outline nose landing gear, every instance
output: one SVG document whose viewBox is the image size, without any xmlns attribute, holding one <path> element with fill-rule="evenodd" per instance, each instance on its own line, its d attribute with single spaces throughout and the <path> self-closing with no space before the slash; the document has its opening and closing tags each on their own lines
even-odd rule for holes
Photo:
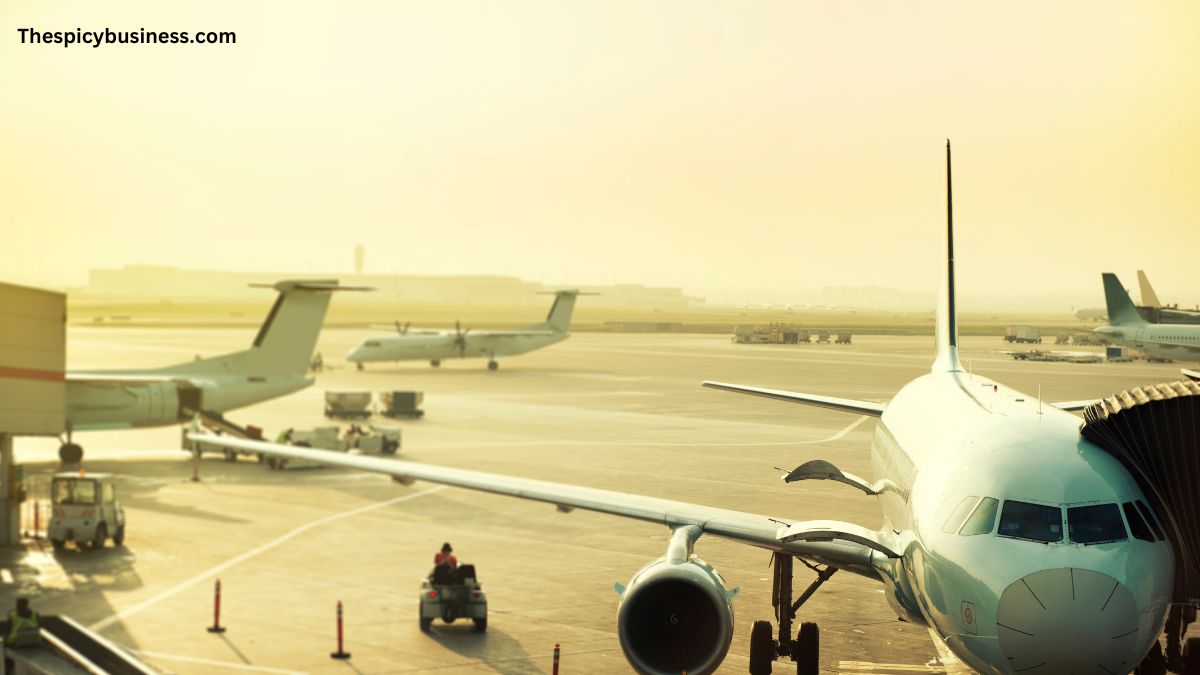
<svg viewBox="0 0 1200 675">
<path fill-rule="evenodd" d="M 837 569 L 829 566 L 822 568 L 801 560 L 804 565 L 816 573 L 817 577 L 796 600 L 792 602 L 792 577 L 794 557 L 789 554 L 776 552 L 773 559 L 774 574 L 772 600 L 779 626 L 777 639 L 772 638 L 770 621 L 755 621 L 751 632 L 750 661 L 749 672 L 753 675 L 769 675 L 772 671 L 772 662 L 788 656 L 796 665 L 797 675 L 816 675 L 819 671 L 819 629 L 816 623 L 803 622 L 794 640 L 791 636 L 791 627 L 797 611 Z"/>
</svg>

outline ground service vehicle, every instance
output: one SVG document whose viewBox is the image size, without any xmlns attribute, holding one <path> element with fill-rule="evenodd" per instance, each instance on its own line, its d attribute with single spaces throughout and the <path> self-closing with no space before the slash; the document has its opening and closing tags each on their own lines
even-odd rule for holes
<svg viewBox="0 0 1200 675">
<path fill-rule="evenodd" d="M 487 597 L 477 579 L 474 565 L 464 564 L 455 569 L 444 565 L 437 566 L 421 584 L 419 605 L 420 629 L 424 632 L 428 632 L 434 619 L 441 619 L 446 623 L 452 623 L 459 618 L 469 618 L 474 622 L 475 630 L 481 632 L 487 629 Z"/>
<path fill-rule="evenodd" d="M 122 546 L 125 536 L 125 514 L 117 498 L 115 480 L 111 474 L 87 474 L 81 473 L 57 473 L 51 481 L 52 515 L 48 530 L 48 535 L 55 550 L 62 550 L 68 541 L 74 542 L 77 547 L 102 548 L 110 536 L 115 546 Z"/>
<path fill-rule="evenodd" d="M 1040 332 L 1037 328 L 1025 325 L 1010 325 L 1006 327 L 1004 338 L 1007 342 L 1014 343 L 1040 343 L 1042 339 Z"/>
</svg>

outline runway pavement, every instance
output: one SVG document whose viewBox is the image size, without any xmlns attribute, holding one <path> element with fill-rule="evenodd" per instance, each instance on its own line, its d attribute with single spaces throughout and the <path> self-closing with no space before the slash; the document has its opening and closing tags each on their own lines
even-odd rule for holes
<svg viewBox="0 0 1200 675">
<path fill-rule="evenodd" d="M 669 533 L 661 527 L 585 512 L 563 514 L 548 506 L 419 483 L 405 487 L 378 476 L 323 469 L 271 471 L 248 460 L 203 459 L 200 483 L 191 483 L 191 460 L 179 450 L 179 427 L 80 434 L 88 470 L 116 472 L 129 522 L 124 548 L 56 554 L 42 541 L 0 555 L 0 603 L 7 607 L 17 592 L 30 593 L 39 612 L 68 614 L 169 672 L 549 673 L 553 646 L 562 644 L 562 673 L 630 672 L 617 643 L 615 582 L 625 583 L 641 566 L 664 553 Z M 228 415 L 268 430 L 321 425 L 324 390 L 424 390 L 426 418 L 400 422 L 406 459 L 652 495 L 796 519 L 837 518 L 876 528 L 882 520 L 876 501 L 840 484 L 784 485 L 777 470 L 822 457 L 855 474 L 871 477 L 867 453 L 874 420 L 700 388 L 700 380 L 712 379 L 882 401 L 929 367 L 932 338 L 858 336 L 852 345 L 736 345 L 725 336 L 581 334 L 543 351 L 502 360 L 499 371 L 488 372 L 483 360 L 374 365 L 359 373 L 339 360 L 363 332 L 327 329 L 318 346 L 334 369 L 321 374 L 313 388 Z M 961 666 L 940 656 L 925 629 L 897 621 L 876 582 L 838 573 L 801 611 L 800 619 L 820 623 L 823 671 L 857 673 L 955 672 Z M 970 368 L 1049 401 L 1087 398 L 1178 377 L 1178 366 L 1166 364 L 1087 364 L 1014 362 L 999 338 L 967 338 L 962 353 Z M 157 366 L 245 346 L 252 330 L 71 327 L 68 345 L 72 367 Z M 460 622 L 422 634 L 417 627 L 417 586 L 442 542 L 449 540 L 462 561 L 476 564 L 491 604 L 489 630 L 479 635 Z M 703 537 L 695 550 L 737 588 L 735 639 L 721 672 L 746 673 L 750 624 L 771 616 L 769 555 L 759 549 Z M 57 442 L 23 439 L 16 446 L 28 475 L 51 472 Z M 348 662 L 333 661 L 335 604 L 345 605 Z M 223 635 L 208 634 L 215 579 L 223 584 Z"/>
</svg>

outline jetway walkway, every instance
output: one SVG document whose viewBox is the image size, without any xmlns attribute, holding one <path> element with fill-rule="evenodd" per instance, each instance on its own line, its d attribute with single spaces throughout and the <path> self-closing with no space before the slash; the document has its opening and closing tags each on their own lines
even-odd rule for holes
<svg viewBox="0 0 1200 675">
<path fill-rule="evenodd" d="M 40 617 L 42 646 L 4 649 L 5 660 L 12 663 L 7 669 L 6 675 L 74 675 L 79 674 L 102 675 L 152 675 L 156 672 L 117 646 L 65 616 L 44 615 Z"/>
<path fill-rule="evenodd" d="M 1104 399 L 1084 409 L 1085 422 L 1081 430 L 1083 436 L 1110 452 L 1128 468 L 1150 500 L 1172 543 L 1176 556 L 1175 602 L 1200 605 L 1200 384 L 1190 381 L 1181 381 L 1136 388 Z"/>
</svg>

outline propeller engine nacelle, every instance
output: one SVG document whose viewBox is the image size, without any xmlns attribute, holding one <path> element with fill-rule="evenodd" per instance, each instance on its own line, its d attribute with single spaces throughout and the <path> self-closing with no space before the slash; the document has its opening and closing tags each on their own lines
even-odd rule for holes
<svg viewBox="0 0 1200 675">
<path fill-rule="evenodd" d="M 736 592 L 726 590 L 724 581 L 713 567 L 693 555 L 677 563 L 665 557 L 648 565 L 635 575 L 623 592 L 618 611 L 618 635 L 623 652 L 631 665 L 642 675 L 676 674 L 683 672 L 694 674 L 713 672 L 722 662 L 731 644 L 734 618 L 731 601 Z"/>
</svg>

